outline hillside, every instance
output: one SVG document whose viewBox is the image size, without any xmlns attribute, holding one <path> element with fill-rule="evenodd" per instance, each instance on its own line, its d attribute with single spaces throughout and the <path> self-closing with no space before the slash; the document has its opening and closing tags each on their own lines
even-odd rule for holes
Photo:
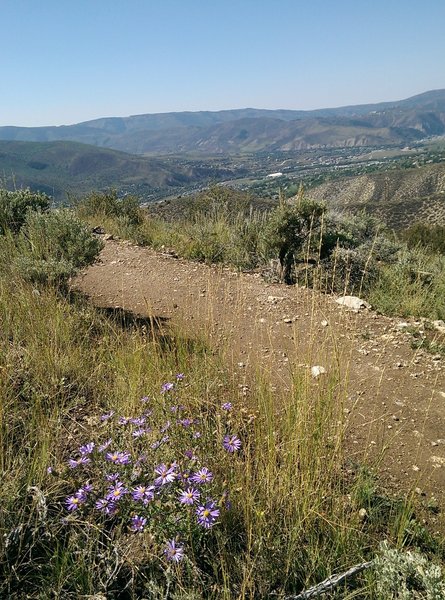
<svg viewBox="0 0 445 600">
<path fill-rule="evenodd" d="M 30 128 L 9 126 L 0 127 L 0 139 L 45 142 L 59 140 L 70 140 L 133 153 L 161 153 L 196 152 L 206 154 L 214 154 L 333 147 L 404 144 L 429 136 L 445 134 L 445 90 L 435 90 L 400 101 L 308 111 L 245 109 L 210 112 L 206 111 L 140 115 L 122 118 L 118 117 L 104 118 L 67 126 Z"/>
<path fill-rule="evenodd" d="M 210 162 L 205 165 L 201 163 L 185 162 L 173 164 L 166 160 L 136 156 L 113 150 L 72 142 L 14 142 L 0 141 L 0 176 L 7 186 L 28 187 L 46 192 L 58 200 L 66 199 L 67 194 L 81 194 L 92 191 L 115 187 L 120 190 L 136 192 L 143 198 L 162 188 L 175 188 L 195 182 L 206 182 L 218 177 L 230 176 L 233 172 L 213 167 Z"/>
<path fill-rule="evenodd" d="M 409 225 L 414 221 L 424 221 L 445 224 L 445 163 L 409 169 L 397 169 L 351 177 L 346 177 L 326 182 L 312 189 L 308 193 L 312 198 L 325 201 L 331 206 L 336 206 L 353 211 L 364 210 L 375 213 L 381 217 L 383 221 L 395 228 L 401 228 Z"/>
</svg>

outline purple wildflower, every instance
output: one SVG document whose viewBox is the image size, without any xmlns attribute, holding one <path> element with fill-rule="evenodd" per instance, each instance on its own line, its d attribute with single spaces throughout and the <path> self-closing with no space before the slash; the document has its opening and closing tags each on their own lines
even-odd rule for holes
<svg viewBox="0 0 445 600">
<path fill-rule="evenodd" d="M 197 490 L 193 488 L 190 487 L 186 490 L 181 492 L 179 498 L 180 503 L 183 504 L 188 505 L 192 505 L 199 500 L 200 496 L 200 492 Z"/>
<path fill-rule="evenodd" d="M 48 466 L 46 472 L 47 470 L 47 474 L 52 474 L 53 472 L 53 468 L 50 466 Z"/>
<path fill-rule="evenodd" d="M 105 421 L 109 420 L 113 415 L 114 417 L 114 411 L 111 410 L 109 413 L 104 414 L 100 417 L 101 421 L 105 422 Z"/>
<path fill-rule="evenodd" d="M 143 517 L 136 515 L 134 515 L 131 519 L 131 524 L 130 529 L 135 532 L 142 532 L 147 522 L 147 519 Z"/>
<path fill-rule="evenodd" d="M 73 469 L 77 467 L 82 464 L 83 465 L 87 464 L 91 462 L 89 458 L 86 456 L 82 455 L 77 459 L 69 459 L 68 463 L 70 468 Z"/>
<path fill-rule="evenodd" d="M 169 442 L 170 438 L 170 436 L 168 435 L 163 436 L 160 441 L 161 443 L 165 443 Z"/>
<path fill-rule="evenodd" d="M 231 453 L 237 452 L 240 449 L 242 444 L 240 439 L 235 435 L 226 435 L 223 441 L 223 445 L 224 449 Z"/>
<path fill-rule="evenodd" d="M 113 502 L 116 502 L 120 500 L 128 491 L 125 487 L 123 483 L 119 481 L 116 481 L 114 485 L 109 488 L 108 491 L 106 498 L 107 499 Z"/>
<path fill-rule="evenodd" d="M 141 398 L 141 402 L 145 403 L 149 402 L 150 398 L 147 396 L 145 396 Z"/>
<path fill-rule="evenodd" d="M 179 424 L 186 428 L 193 424 L 193 420 L 189 418 L 187 418 L 179 420 Z"/>
<path fill-rule="evenodd" d="M 119 473 L 111 473 L 105 475 L 105 479 L 108 481 L 117 481 L 119 478 Z"/>
<path fill-rule="evenodd" d="M 102 452 L 109 447 L 112 442 L 112 440 L 111 438 L 104 442 L 103 444 L 99 445 L 98 450 L 100 453 Z"/>
<path fill-rule="evenodd" d="M 90 442 L 80 447 L 79 451 L 81 455 L 87 455 L 92 453 L 94 449 L 95 445 L 94 442 Z"/>
<path fill-rule="evenodd" d="M 150 448 L 154 450 L 158 449 L 161 444 L 161 442 L 160 441 L 157 441 L 153 442 L 150 446 Z"/>
<path fill-rule="evenodd" d="M 204 505 L 200 506 L 196 509 L 196 513 L 198 518 L 198 524 L 206 528 L 211 528 L 214 524 L 219 516 L 220 512 L 215 502 L 209 499 Z"/>
<path fill-rule="evenodd" d="M 146 421 L 146 417 L 145 416 L 141 416 L 141 417 L 132 418 L 131 417 L 130 422 L 135 425 L 140 426 L 144 425 Z"/>
<path fill-rule="evenodd" d="M 226 411 L 231 411 L 233 406 L 231 402 L 226 402 L 221 405 L 221 408 Z"/>
<path fill-rule="evenodd" d="M 146 505 L 154 499 L 154 493 L 155 487 L 153 486 L 145 487 L 147 486 L 137 486 L 132 492 L 132 496 L 135 501 L 142 501 L 144 505 Z"/>
<path fill-rule="evenodd" d="M 130 420 L 129 418 L 121 416 L 118 420 L 118 424 L 123 425 L 127 425 Z"/>
<path fill-rule="evenodd" d="M 182 381 L 184 379 L 185 375 L 182 373 L 178 373 L 176 376 L 176 380 L 178 381 Z"/>
<path fill-rule="evenodd" d="M 168 541 L 166 546 L 164 550 L 164 554 L 166 555 L 167 560 L 178 563 L 184 558 L 184 548 L 182 545 L 178 545 L 174 539 Z"/>
<path fill-rule="evenodd" d="M 174 386 L 174 384 L 169 382 L 165 383 L 161 386 L 161 393 L 165 393 L 172 390 Z"/>
<path fill-rule="evenodd" d="M 156 478 L 154 482 L 156 486 L 161 486 L 165 485 L 174 481 L 177 475 L 175 471 L 174 467 L 167 467 L 164 463 L 155 468 L 155 473 L 160 476 Z"/>
<path fill-rule="evenodd" d="M 83 486 L 76 492 L 75 496 L 83 501 L 87 499 L 88 492 L 89 493 L 93 490 L 93 486 L 88 483 Z"/>
<path fill-rule="evenodd" d="M 196 484 L 202 484 L 211 482 L 213 479 L 213 473 L 208 469 L 205 467 L 203 467 L 191 476 L 191 481 Z"/>
<path fill-rule="evenodd" d="M 67 497 L 65 501 L 66 506 L 69 511 L 74 511 L 78 509 L 80 505 L 84 502 L 84 499 L 80 497 L 76 494 L 77 495 Z"/>
<path fill-rule="evenodd" d="M 115 464 L 124 465 L 128 464 L 131 462 L 130 455 L 128 452 L 110 452 L 106 454 L 106 460 L 107 460 Z"/>
<path fill-rule="evenodd" d="M 132 432 L 132 436 L 135 438 L 141 437 L 142 436 L 146 433 L 145 429 L 141 428 L 137 429 Z"/>
<path fill-rule="evenodd" d="M 190 459 L 190 460 L 194 458 L 194 454 L 192 450 L 186 450 L 184 454 L 186 458 Z"/>
<path fill-rule="evenodd" d="M 115 503 L 111 500 L 108 498 L 102 498 L 98 500 L 97 500 L 95 504 L 96 509 L 108 515 L 113 515 L 117 511 L 117 507 Z"/>
<path fill-rule="evenodd" d="M 201 437 L 201 433 L 198 431 L 197 431 L 193 433 L 193 438 L 195 439 L 199 439 Z"/>
</svg>

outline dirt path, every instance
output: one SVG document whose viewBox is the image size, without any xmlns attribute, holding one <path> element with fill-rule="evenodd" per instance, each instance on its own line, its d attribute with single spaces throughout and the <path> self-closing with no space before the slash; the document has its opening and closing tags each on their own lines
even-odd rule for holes
<svg viewBox="0 0 445 600">
<path fill-rule="evenodd" d="M 190 334 L 206 332 L 218 347 L 224 347 L 239 377 L 248 380 L 264 371 L 277 389 L 290 388 L 290 372 L 320 364 L 328 371 L 339 365 L 349 382 L 347 411 L 351 420 L 347 443 L 350 455 L 360 461 L 365 455 L 372 460 L 387 446 L 379 469 L 388 486 L 405 491 L 415 487 L 425 505 L 436 500 L 445 508 L 445 359 L 411 348 L 412 338 L 400 320 L 390 319 L 368 311 L 354 313 L 336 304 L 334 297 L 318 295 L 307 289 L 265 283 L 258 275 L 236 273 L 230 270 L 193 263 L 124 242 L 108 241 L 101 255 L 101 261 L 79 276 L 74 284 L 98 305 L 124 308 L 137 314 L 163 317 L 181 325 Z M 444 524 L 440 512 L 435 518 L 440 529 Z"/>
</svg>

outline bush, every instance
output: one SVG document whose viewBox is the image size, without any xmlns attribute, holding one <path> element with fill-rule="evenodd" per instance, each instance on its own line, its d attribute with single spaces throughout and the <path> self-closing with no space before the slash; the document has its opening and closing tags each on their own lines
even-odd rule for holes
<svg viewBox="0 0 445 600">
<path fill-rule="evenodd" d="M 45 213 L 32 212 L 28 214 L 19 236 L 17 244 L 21 254 L 16 261 L 16 265 L 25 279 L 37 282 L 65 281 L 79 269 L 93 263 L 102 248 L 102 242 L 91 234 L 87 227 L 71 212 L 67 209 Z"/>
<path fill-rule="evenodd" d="M 391 315 L 425 317 L 436 319 L 442 319 L 445 315 L 445 259 L 439 254 L 430 254 L 419 248 L 410 250 L 405 247 L 399 251 L 396 262 L 381 265 L 378 277 L 369 294 L 368 299 L 373 306 L 384 314 Z"/>
<path fill-rule="evenodd" d="M 423 223 L 416 223 L 400 234 L 401 238 L 406 242 L 409 248 L 420 246 L 434 252 L 445 253 L 445 225 L 430 225 Z"/>
<path fill-rule="evenodd" d="M 391 549 L 387 543 L 382 543 L 380 555 L 375 560 L 377 600 L 442 600 L 445 596 L 445 580 L 442 574 L 441 567 L 432 563 L 424 556 L 416 552 L 408 551 L 403 553 L 395 549 Z"/>
<path fill-rule="evenodd" d="M 38 192 L 33 192 L 29 189 L 10 191 L 4 189 L 0 189 L 0 234 L 4 234 L 8 231 L 15 233 L 19 232 L 25 221 L 29 211 L 41 212 L 45 212 L 49 209 L 50 203 L 50 198 L 46 194 Z"/>
<path fill-rule="evenodd" d="M 107 218 L 111 217 L 121 219 L 127 225 L 137 225 L 141 224 L 143 219 L 139 201 L 135 196 L 129 195 L 119 198 L 116 190 L 104 192 L 93 192 L 75 203 L 77 212 L 80 218 L 100 217 Z"/>
<path fill-rule="evenodd" d="M 272 252 L 277 253 L 280 262 L 282 282 L 292 283 L 291 270 L 295 260 L 307 260 L 310 253 L 318 248 L 320 244 L 320 235 L 322 220 L 327 208 L 323 204 L 305 199 L 301 194 L 297 200 L 297 204 L 290 204 L 282 200 L 277 208 L 271 211 L 265 230 L 266 247 Z"/>
</svg>

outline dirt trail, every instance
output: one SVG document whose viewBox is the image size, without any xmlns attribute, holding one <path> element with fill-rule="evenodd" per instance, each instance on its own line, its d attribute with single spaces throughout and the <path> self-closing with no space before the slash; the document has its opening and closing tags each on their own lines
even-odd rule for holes
<svg viewBox="0 0 445 600">
<path fill-rule="evenodd" d="M 224 347 L 240 379 L 250 380 L 263 371 L 268 374 L 277 390 L 289 389 L 291 372 L 320 364 L 328 371 L 339 365 L 348 382 L 348 404 L 346 409 L 351 420 L 347 442 L 349 455 L 360 460 L 363 456 L 376 457 L 387 445 L 380 468 L 385 483 L 396 490 L 406 491 L 414 487 L 424 503 L 432 503 L 436 497 L 441 507 L 445 507 L 445 359 L 411 348 L 412 337 L 398 320 L 378 315 L 371 311 L 351 312 L 335 303 L 335 298 L 317 294 L 307 289 L 265 283 L 258 275 L 236 273 L 230 269 L 223 269 L 190 262 L 124 242 L 108 241 L 101 255 L 101 260 L 78 277 L 74 285 L 89 296 L 97 306 L 124 308 L 140 315 L 160 317 L 181 325 L 187 333 L 205 332 L 218 347 Z M 438 527 L 442 528 L 442 513 L 435 517 Z"/>
</svg>

